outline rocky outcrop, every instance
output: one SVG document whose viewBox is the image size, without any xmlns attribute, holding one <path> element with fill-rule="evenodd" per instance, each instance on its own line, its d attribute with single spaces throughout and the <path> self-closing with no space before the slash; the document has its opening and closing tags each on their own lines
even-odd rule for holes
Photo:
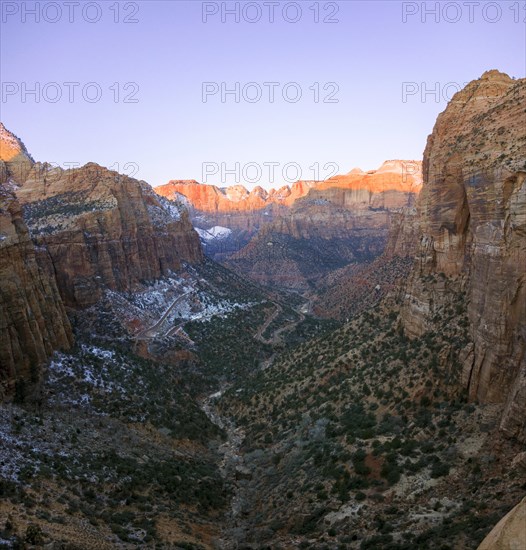
<svg viewBox="0 0 526 550">
<path fill-rule="evenodd" d="M 361 205 L 374 208 L 392 208 L 407 205 L 407 193 L 418 193 L 422 183 L 421 170 L 421 163 L 417 161 L 390 160 L 383 163 L 379 169 L 364 172 L 359 169 L 354 169 L 346 175 L 335 176 L 325 181 L 299 181 L 290 186 L 285 186 L 267 191 L 258 185 L 250 192 L 242 185 L 220 188 L 214 185 L 200 184 L 194 180 L 172 180 L 167 184 L 154 188 L 157 193 L 169 199 L 176 199 L 183 195 L 197 212 L 212 213 L 252 212 L 266 208 L 274 204 L 291 207 L 298 200 L 309 195 L 312 199 L 329 200 L 342 206 L 354 206 Z M 335 189 L 342 190 L 336 194 Z"/>
<path fill-rule="evenodd" d="M 154 280 L 180 268 L 183 261 L 193 263 L 201 261 L 202 253 L 198 237 L 189 220 L 187 211 L 181 204 L 169 201 L 155 194 L 148 184 L 119 174 L 91 163 L 80 169 L 63 170 L 43 164 L 35 164 L 24 183 L 17 191 L 31 235 L 39 250 L 50 258 L 62 297 L 67 306 L 81 308 L 94 304 L 99 300 L 104 289 L 131 290 L 139 284 Z"/>
<path fill-rule="evenodd" d="M 526 497 L 524 499 L 505 515 L 485 538 L 478 548 L 478 550 L 518 550 L 526 547 Z"/>
<path fill-rule="evenodd" d="M 40 377 L 40 367 L 56 349 L 69 347 L 72 342 L 71 328 L 54 278 L 43 271 L 37 263 L 35 249 L 22 216 L 22 210 L 15 196 L 0 183 L 0 400 L 4 397 L 13 395 L 16 387 L 18 399 L 34 396 Z M 0 167 L 6 175 L 6 168 L 0 160 Z"/>
<path fill-rule="evenodd" d="M 463 352 L 463 382 L 472 400 L 506 403 L 501 428 L 510 435 L 526 441 L 526 120 L 524 110 L 526 99 L 526 80 L 514 80 L 499 71 L 489 71 L 454 96 L 447 108 L 438 118 L 425 150 L 423 167 L 424 183 L 418 202 L 418 219 L 420 238 L 415 265 L 408 283 L 404 315 L 404 325 L 409 335 L 417 335 L 431 329 L 433 316 L 439 306 L 452 298 L 447 288 L 465 292 L 472 342 Z"/>
<path fill-rule="evenodd" d="M 389 259 L 393 257 L 414 257 L 417 248 L 420 235 L 419 218 L 415 207 L 405 208 L 398 212 L 392 213 L 390 219 L 389 236 L 384 255 Z"/>
<path fill-rule="evenodd" d="M 192 226 L 184 206 L 159 196 L 145 182 L 132 179 L 92 163 L 78 169 L 64 170 L 33 161 L 21 141 L 0 124 L 0 316 L 0 396 L 12 394 L 17 382 L 36 385 L 41 375 L 41 366 L 54 350 L 72 345 L 72 334 L 65 307 L 84 308 L 97 303 L 106 290 L 129 291 L 181 268 L 182 262 L 197 263 L 203 259 L 199 238 Z"/>
<path fill-rule="evenodd" d="M 249 193 L 242 185 L 221 189 L 211 185 L 201 185 L 194 181 L 173 181 L 155 190 L 165 197 L 187 201 L 193 222 L 203 232 L 205 251 L 216 260 L 262 284 L 303 292 L 316 286 L 321 277 L 350 263 L 369 261 L 382 253 L 386 242 L 392 213 L 412 206 L 421 186 L 421 162 L 393 160 L 384 162 L 380 169 L 367 172 L 355 168 L 348 174 L 333 177 L 325 181 L 303 181 L 268 192 L 258 186 Z"/>
<path fill-rule="evenodd" d="M 363 209 L 352 210 L 328 202 L 324 203 L 310 202 L 305 199 L 297 202 L 286 214 L 261 229 L 244 248 L 225 259 L 224 263 L 229 267 L 246 275 L 262 284 L 298 291 L 303 291 L 317 287 L 319 280 L 330 272 L 352 263 L 361 263 L 369 261 L 381 254 L 386 242 L 389 224 L 389 211 L 374 211 Z"/>
<path fill-rule="evenodd" d="M 34 164 L 34 160 L 28 152 L 25 146 L 19 138 L 7 130 L 4 125 L 0 121 L 0 158 L 3 162 L 2 173 L 3 171 L 3 179 L 0 173 L 0 180 L 4 182 L 11 179 L 17 182 L 23 182 L 27 177 Z"/>
<path fill-rule="evenodd" d="M 314 313 L 320 316 L 347 320 L 357 314 L 374 306 L 389 294 L 398 296 L 411 270 L 419 236 L 418 218 L 415 207 L 408 207 L 399 212 L 391 212 L 389 218 L 389 232 L 383 253 L 372 261 L 354 261 L 342 268 L 330 272 L 318 282 L 315 289 L 309 296 Z"/>
<path fill-rule="evenodd" d="M 181 195 L 187 198 L 190 204 L 198 211 L 211 213 L 230 212 L 249 212 L 262 209 L 272 204 L 291 205 L 299 198 L 306 195 L 311 187 L 317 183 L 300 181 L 293 184 L 292 187 L 284 186 L 277 190 L 272 189 L 268 192 L 259 185 L 249 192 L 243 185 L 237 185 L 224 188 L 220 188 L 214 185 L 201 184 L 194 180 L 173 180 L 164 185 L 159 186 L 154 189 L 160 195 L 173 200 Z"/>
</svg>

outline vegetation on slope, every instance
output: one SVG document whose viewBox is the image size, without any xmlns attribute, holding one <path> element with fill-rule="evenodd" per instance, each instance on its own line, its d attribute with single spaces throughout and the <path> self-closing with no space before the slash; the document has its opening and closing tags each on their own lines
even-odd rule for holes
<svg viewBox="0 0 526 550">
<path fill-rule="evenodd" d="M 293 545 L 302 548 L 475 548 L 498 518 L 525 488 L 526 475 L 508 470 L 509 459 L 517 449 L 510 442 L 503 443 L 497 434 L 495 408 L 467 404 L 460 385 L 460 356 L 468 341 L 465 296 L 460 292 L 451 303 L 436 313 L 436 330 L 410 341 L 400 329 L 396 304 L 384 303 L 328 335 L 309 342 L 279 357 L 272 366 L 230 389 L 218 405 L 225 416 L 231 416 L 244 431 L 244 466 L 251 472 L 249 481 L 242 488 L 241 497 L 245 502 L 239 521 L 246 529 L 233 531 L 238 543 L 283 548 Z M 491 452 L 496 439 L 502 450 L 499 457 Z"/>
</svg>

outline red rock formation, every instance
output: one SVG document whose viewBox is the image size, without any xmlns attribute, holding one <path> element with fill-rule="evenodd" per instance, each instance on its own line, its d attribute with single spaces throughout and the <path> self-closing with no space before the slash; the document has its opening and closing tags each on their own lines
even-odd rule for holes
<svg viewBox="0 0 526 550">
<path fill-rule="evenodd" d="M 25 381 L 27 391 L 33 390 L 40 378 L 40 367 L 56 349 L 69 347 L 72 342 L 71 328 L 54 278 L 43 271 L 37 264 L 34 245 L 31 241 L 27 227 L 23 219 L 20 205 L 13 194 L 0 183 L 0 398 L 13 394 L 16 382 Z M 0 161 L 5 176 L 5 165 Z"/>
<path fill-rule="evenodd" d="M 105 288 L 116 290 L 131 290 L 139 283 L 153 280 L 180 268 L 182 261 L 193 263 L 201 261 L 202 255 L 199 239 L 190 222 L 184 207 L 156 195 L 149 185 L 90 163 L 82 168 L 64 171 L 36 163 L 17 193 L 35 243 L 50 256 L 64 302 L 70 307 L 85 307 L 97 302 Z"/>
<path fill-rule="evenodd" d="M 6 129 L 4 125 L 0 122 L 0 159 L 4 164 L 3 169 L 6 182 L 8 177 L 18 182 L 24 182 L 34 163 L 33 159 L 20 139 Z"/>
<path fill-rule="evenodd" d="M 436 307 L 450 298 L 442 289 L 428 281 L 425 276 L 442 273 L 449 285 L 466 291 L 473 345 L 464 350 L 464 383 L 468 389 L 470 398 L 485 402 L 506 402 L 501 428 L 510 435 L 526 440 L 526 157 L 526 80 L 515 80 L 497 71 L 489 71 L 454 96 L 447 108 L 438 118 L 433 133 L 429 136 L 424 156 L 424 185 L 418 201 L 419 221 L 421 236 L 415 267 L 408 285 L 404 320 L 407 333 L 416 335 L 432 328 L 431 320 Z"/>
<path fill-rule="evenodd" d="M 68 347 L 73 340 L 64 305 L 80 309 L 96 303 L 106 289 L 128 291 L 180 268 L 183 261 L 194 263 L 203 259 L 199 238 L 189 220 L 186 208 L 159 196 L 144 182 L 135 180 L 93 164 L 66 171 L 33 161 L 21 141 L 0 124 L 0 276 L 0 393 L 12 393 L 16 381 L 35 382 L 40 375 L 40 367 L 55 349 Z"/>
<path fill-rule="evenodd" d="M 227 212 L 249 212 L 262 209 L 272 204 L 291 206 L 299 199 L 313 192 L 336 188 L 350 190 L 362 190 L 368 192 L 368 196 L 393 191 L 404 193 L 418 193 L 421 186 L 421 163 L 417 161 L 406 161 L 394 160 L 384 162 L 380 168 L 366 173 L 354 169 L 348 174 L 334 177 L 322 182 L 308 181 L 298 181 L 291 186 L 284 186 L 277 190 L 272 189 L 268 192 L 258 186 L 249 193 L 243 186 L 238 185 L 222 189 L 214 185 L 200 184 L 192 180 L 185 181 L 173 180 L 166 184 L 155 188 L 156 193 L 170 199 L 174 199 L 181 195 L 187 198 L 193 207 L 200 212 L 214 213 Z"/>
<path fill-rule="evenodd" d="M 341 267 L 352 261 L 371 259 L 381 252 L 386 241 L 391 212 L 412 205 L 421 185 L 421 163 L 414 161 L 387 161 L 378 169 L 366 173 L 358 169 L 322 182 L 310 181 L 298 181 L 290 187 L 286 186 L 267 191 L 258 186 L 249 193 L 243 186 L 235 186 L 224 189 L 192 182 L 173 181 L 155 190 L 164 197 L 187 200 L 195 226 L 205 230 L 218 226 L 230 229 L 228 238 L 207 241 L 206 250 L 209 255 L 261 283 L 304 291 L 329 270 Z M 267 243 L 274 240 L 282 244 L 271 251 Z"/>
</svg>

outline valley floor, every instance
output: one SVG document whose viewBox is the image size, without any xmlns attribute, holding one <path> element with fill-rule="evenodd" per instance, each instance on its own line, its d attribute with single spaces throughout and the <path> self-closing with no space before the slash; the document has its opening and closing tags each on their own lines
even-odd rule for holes
<svg viewBox="0 0 526 550">
<path fill-rule="evenodd" d="M 344 324 L 311 317 L 308 305 L 297 297 L 268 293 L 210 262 L 198 270 L 191 268 L 133 294 L 108 293 L 101 305 L 74 317 L 76 348 L 54 356 L 43 382 L 41 402 L 28 404 L 20 390 L 15 403 L 0 408 L 0 548 L 40 547 L 78 549 L 106 548 L 245 549 L 474 549 L 494 524 L 523 497 L 526 490 L 526 460 L 520 446 L 502 437 L 497 427 L 501 406 L 467 403 L 459 385 L 459 354 L 468 341 L 462 295 L 458 297 L 459 308 L 441 311 L 436 331 L 410 341 L 399 330 L 399 307 L 392 295 Z"/>
</svg>

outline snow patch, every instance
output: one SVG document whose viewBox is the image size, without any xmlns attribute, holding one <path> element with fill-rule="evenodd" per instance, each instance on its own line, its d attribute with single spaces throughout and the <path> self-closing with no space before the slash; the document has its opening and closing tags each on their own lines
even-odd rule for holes
<svg viewBox="0 0 526 550">
<path fill-rule="evenodd" d="M 232 230 L 228 228 L 220 226 L 215 226 L 209 229 L 205 229 L 195 228 L 200 237 L 203 241 L 208 242 L 214 240 L 222 240 L 227 238 L 232 234 Z"/>
</svg>

